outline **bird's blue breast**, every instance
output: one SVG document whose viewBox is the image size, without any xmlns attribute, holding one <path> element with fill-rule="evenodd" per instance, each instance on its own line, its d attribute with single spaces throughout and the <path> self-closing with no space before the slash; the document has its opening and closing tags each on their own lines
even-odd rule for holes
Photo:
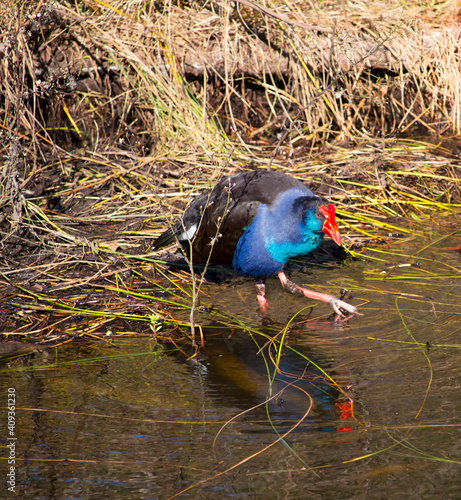
<svg viewBox="0 0 461 500">
<path fill-rule="evenodd" d="M 239 240 L 234 254 L 233 263 L 233 267 L 238 274 L 246 276 L 256 276 L 258 277 L 269 276 L 281 270 L 286 262 L 276 260 L 269 252 L 259 237 L 259 228 L 255 217 L 254 221 L 246 230 Z"/>
<path fill-rule="evenodd" d="M 259 207 L 256 215 L 252 222 L 246 229 L 238 242 L 233 259 L 233 267 L 238 274 L 257 277 L 269 276 L 281 270 L 289 258 L 309 253 L 317 247 L 323 236 L 321 222 L 317 222 L 314 216 L 313 221 L 307 223 L 293 211 L 293 201 L 297 198 L 312 195 L 308 189 L 293 188 L 280 194 L 270 207 L 263 205 Z"/>
</svg>

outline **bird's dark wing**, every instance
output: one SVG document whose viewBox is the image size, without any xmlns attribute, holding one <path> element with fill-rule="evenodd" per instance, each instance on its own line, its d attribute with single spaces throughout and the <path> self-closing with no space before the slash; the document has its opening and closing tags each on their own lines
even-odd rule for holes
<svg viewBox="0 0 461 500">
<path fill-rule="evenodd" d="M 312 192 L 301 182 L 285 174 L 263 171 L 255 171 L 241 173 L 221 180 L 209 194 L 194 201 L 186 212 L 184 219 L 185 224 L 189 217 L 189 210 L 193 210 L 193 220 L 199 220 L 193 246 L 195 263 L 205 262 L 210 255 L 209 263 L 220 264 L 231 264 L 238 241 L 245 230 L 251 223 L 256 215 L 259 206 L 263 204 L 270 206 L 280 192 L 296 187 L 306 190 L 306 195 Z"/>
</svg>

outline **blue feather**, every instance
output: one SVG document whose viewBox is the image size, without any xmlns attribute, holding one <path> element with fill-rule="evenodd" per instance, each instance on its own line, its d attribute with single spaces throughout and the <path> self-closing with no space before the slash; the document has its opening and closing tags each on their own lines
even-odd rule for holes
<svg viewBox="0 0 461 500">
<path fill-rule="evenodd" d="M 264 204 L 258 207 L 256 216 L 238 241 L 233 260 L 233 266 L 236 272 L 241 275 L 262 277 L 271 275 L 282 270 L 289 258 L 307 254 L 315 249 L 320 243 L 323 237 L 322 230 L 324 219 L 317 211 L 318 207 L 323 201 L 311 196 L 306 196 L 306 190 L 292 188 L 280 194 L 270 206 Z"/>
</svg>

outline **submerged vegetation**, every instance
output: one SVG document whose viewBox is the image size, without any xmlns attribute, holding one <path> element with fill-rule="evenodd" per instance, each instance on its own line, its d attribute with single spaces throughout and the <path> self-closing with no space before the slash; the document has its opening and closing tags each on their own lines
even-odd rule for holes
<svg viewBox="0 0 461 500">
<path fill-rule="evenodd" d="M 211 309 L 203 290 L 203 279 L 188 272 L 167 270 L 151 242 L 180 214 L 189 200 L 222 177 L 241 169 L 274 168 L 296 176 L 336 204 L 351 255 L 369 257 L 385 264 L 394 261 L 383 245 L 390 233 L 410 234 L 436 214 L 455 211 L 461 203 L 459 145 L 454 139 L 461 131 L 461 75 L 459 71 L 460 27 L 452 21 L 458 17 L 457 2 L 320 2 L 315 4 L 275 1 L 262 4 L 243 0 L 228 2 L 55 1 L 16 2 L 8 0 L 0 8 L 1 149 L 2 153 L 0 234 L 1 244 L 0 282 L 2 334 L 9 339 L 27 338 L 53 343 L 82 338 L 107 338 L 132 334 L 181 339 L 191 331 L 200 336 L 202 322 L 240 323 L 238 318 Z M 379 259 L 369 246 L 379 243 Z"/>
</svg>

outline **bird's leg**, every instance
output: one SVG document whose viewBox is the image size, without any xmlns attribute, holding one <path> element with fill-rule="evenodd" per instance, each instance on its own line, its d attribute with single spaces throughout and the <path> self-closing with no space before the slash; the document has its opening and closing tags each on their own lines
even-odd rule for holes
<svg viewBox="0 0 461 500">
<path fill-rule="evenodd" d="M 342 316 L 346 316 L 342 310 L 346 311 L 351 314 L 363 315 L 357 311 L 356 307 L 345 302 L 331 295 L 309 290 L 300 286 L 289 280 L 284 272 L 280 271 L 278 275 L 282 285 L 286 290 L 295 295 L 302 296 L 327 303 L 331 306 L 338 315 Z"/>
<path fill-rule="evenodd" d="M 265 282 L 262 280 L 258 280 L 256 284 L 257 289 L 258 291 L 257 298 L 260 310 L 263 314 L 267 314 L 269 310 L 268 302 L 265 296 Z"/>
</svg>

